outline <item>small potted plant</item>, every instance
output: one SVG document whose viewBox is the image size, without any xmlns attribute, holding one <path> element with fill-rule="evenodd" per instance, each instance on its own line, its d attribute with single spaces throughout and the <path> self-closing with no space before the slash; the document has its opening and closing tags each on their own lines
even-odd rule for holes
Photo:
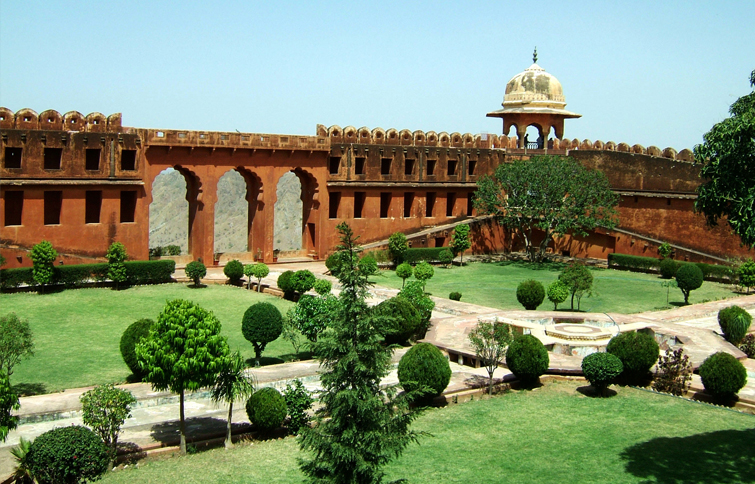
<svg viewBox="0 0 755 484">
<path fill-rule="evenodd" d="M 215 252 L 213 256 L 213 264 L 214 266 L 218 266 L 220 262 L 220 258 L 222 254 L 223 253 L 217 252 Z"/>
<path fill-rule="evenodd" d="M 279 254 L 280 254 L 280 249 L 274 249 L 273 252 L 273 262 L 277 262 Z"/>
</svg>

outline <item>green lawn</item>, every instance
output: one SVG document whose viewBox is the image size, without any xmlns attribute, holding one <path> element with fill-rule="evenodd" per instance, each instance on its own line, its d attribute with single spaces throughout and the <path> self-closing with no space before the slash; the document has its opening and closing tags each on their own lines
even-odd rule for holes
<svg viewBox="0 0 755 484">
<path fill-rule="evenodd" d="M 545 287 L 556 279 L 564 265 L 556 263 L 538 265 L 524 262 L 480 263 L 476 262 L 461 267 L 445 268 L 436 265 L 434 275 L 428 282 L 426 288 L 432 295 L 447 298 L 451 291 L 462 292 L 462 301 L 502 309 L 523 309 L 516 299 L 516 289 L 519 283 L 528 279 L 539 280 Z M 665 281 L 657 275 L 605 269 L 591 268 L 594 278 L 593 295 L 582 299 L 581 310 L 588 312 L 604 312 L 635 313 L 683 305 L 684 300 L 681 291 L 672 287 L 669 293 L 670 307 L 666 303 L 667 289 L 661 285 Z M 691 304 L 735 296 L 729 286 L 706 281 L 701 288 L 691 292 L 690 299 Z M 380 275 L 371 279 L 377 284 L 400 289 L 403 281 L 392 271 L 382 271 Z M 538 309 L 543 310 L 553 309 L 553 305 L 546 299 Z M 569 310 L 569 300 L 558 307 Z"/>
<path fill-rule="evenodd" d="M 428 411 L 415 422 L 414 429 L 428 432 L 431 436 L 422 437 L 419 445 L 411 445 L 399 459 L 387 466 L 387 482 L 406 477 L 409 483 L 534 483 L 752 483 L 755 479 L 755 460 L 751 457 L 755 442 L 755 416 L 630 388 L 618 388 L 618 395 L 607 399 L 589 398 L 576 391 L 577 384 L 572 382 L 552 382 L 534 391 L 512 393 L 499 397 Z M 303 478 L 297 467 L 298 448 L 293 437 L 239 446 L 233 451 L 218 449 L 194 455 L 141 463 L 139 467 L 108 473 L 103 483 L 181 482 L 186 483 L 300 483 Z"/>
<path fill-rule="evenodd" d="M 227 337 L 232 350 L 239 349 L 245 358 L 254 358 L 253 346 L 241 334 L 241 322 L 243 314 L 250 305 L 261 300 L 269 301 L 284 313 L 293 303 L 275 297 L 259 294 L 236 287 L 212 285 L 199 289 L 190 288 L 183 284 L 166 284 L 162 285 L 133 287 L 119 292 L 104 288 L 66 290 L 61 292 L 41 295 L 34 293 L 0 294 L 0 314 L 15 312 L 21 317 L 28 320 L 35 339 L 35 356 L 22 361 L 14 370 L 11 383 L 28 393 L 41 393 L 111 382 L 125 382 L 131 373 L 120 356 L 119 343 L 122 333 L 128 325 L 140 318 L 156 319 L 167 300 L 180 298 L 190 300 L 214 312 L 222 324 L 222 333 Z M 263 364 L 279 362 L 292 356 L 293 350 L 290 344 L 280 338 L 267 346 L 263 356 Z"/>
</svg>

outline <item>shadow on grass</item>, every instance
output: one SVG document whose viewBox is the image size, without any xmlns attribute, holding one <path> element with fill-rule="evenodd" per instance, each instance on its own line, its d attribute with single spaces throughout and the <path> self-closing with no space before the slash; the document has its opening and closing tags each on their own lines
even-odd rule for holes
<svg viewBox="0 0 755 484">
<path fill-rule="evenodd" d="M 185 419 L 186 427 L 186 437 L 187 443 L 219 437 L 224 437 L 226 430 L 226 420 L 221 418 L 205 417 L 194 417 Z M 180 424 L 178 420 L 156 423 L 151 427 L 150 432 L 151 437 L 156 441 L 166 445 L 178 445 L 180 441 L 180 436 L 179 432 Z M 250 423 L 232 423 L 232 432 L 236 432 L 250 427 Z"/>
<path fill-rule="evenodd" d="M 498 265 L 504 267 L 509 265 L 521 268 L 538 271 L 543 271 L 558 272 L 562 271 L 566 264 L 558 262 L 544 262 L 540 263 L 527 261 L 508 260 L 499 262 Z"/>
<path fill-rule="evenodd" d="M 245 363 L 248 367 L 265 366 L 276 364 L 284 363 L 285 361 L 284 359 L 277 357 L 262 357 L 258 360 L 253 357 L 247 359 Z M 256 362 L 259 361 L 259 364 Z"/>
<path fill-rule="evenodd" d="M 208 287 L 206 284 L 199 283 L 201 284 L 191 284 L 187 285 L 188 288 L 193 289 L 200 289 Z"/>
<path fill-rule="evenodd" d="M 621 452 L 620 456 L 625 462 L 626 472 L 643 479 L 660 484 L 703 483 L 717 484 L 736 483 L 755 483 L 755 460 L 752 456 L 752 449 L 755 449 L 755 428 L 746 430 L 726 430 L 694 435 L 687 437 L 660 437 L 628 447 Z"/>
<path fill-rule="evenodd" d="M 140 375 L 136 375 L 132 373 L 126 377 L 126 382 L 129 383 L 138 383 L 143 381 L 144 376 Z"/>
<path fill-rule="evenodd" d="M 309 351 L 301 351 L 298 353 L 291 353 L 279 355 L 281 359 L 286 362 L 301 361 L 312 360 L 314 355 Z M 250 358 L 247 362 L 251 361 L 253 366 L 254 358 Z"/>
<path fill-rule="evenodd" d="M 688 305 L 687 303 L 675 301 L 673 301 L 669 303 L 670 306 L 679 307 L 683 307 Z"/>
<path fill-rule="evenodd" d="M 609 398 L 618 394 L 616 391 L 610 388 L 606 390 L 605 394 L 601 394 L 600 392 L 590 385 L 586 385 L 577 388 L 576 390 L 583 395 L 592 398 Z"/>
<path fill-rule="evenodd" d="M 13 392 L 20 396 L 27 396 L 38 395 L 48 393 L 45 383 L 19 383 L 12 386 Z"/>
</svg>

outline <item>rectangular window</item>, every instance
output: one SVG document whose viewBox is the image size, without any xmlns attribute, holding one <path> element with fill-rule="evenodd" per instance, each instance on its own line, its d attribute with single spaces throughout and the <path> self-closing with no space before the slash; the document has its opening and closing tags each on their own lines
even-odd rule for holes
<svg viewBox="0 0 755 484">
<path fill-rule="evenodd" d="M 135 216 L 137 196 L 137 191 L 121 191 L 120 210 L 120 223 L 133 223 L 135 220 Z"/>
<path fill-rule="evenodd" d="M 415 160 L 413 159 L 406 159 L 405 162 L 405 175 L 412 175 L 414 172 Z"/>
<path fill-rule="evenodd" d="M 391 167 L 392 159 L 390 158 L 382 158 L 381 161 L 381 175 L 390 175 L 391 173 Z"/>
<path fill-rule="evenodd" d="M 338 218 L 338 211 L 341 199 L 341 192 L 334 192 L 330 193 L 329 200 L 329 218 L 334 219 Z"/>
<path fill-rule="evenodd" d="M 330 157 L 329 162 L 329 173 L 332 174 L 338 174 L 340 165 L 341 157 Z"/>
<path fill-rule="evenodd" d="M 448 192 L 447 197 L 446 216 L 449 217 L 453 216 L 453 212 L 456 199 L 456 194 L 454 193 L 449 193 Z"/>
<path fill-rule="evenodd" d="M 380 197 L 380 218 L 388 218 L 390 211 L 390 206 L 392 195 L 390 192 L 381 192 Z"/>
<path fill-rule="evenodd" d="M 4 210 L 5 214 L 4 222 L 4 226 L 13 226 L 22 225 L 23 199 L 23 191 L 5 191 L 3 195 L 5 204 Z"/>
<path fill-rule="evenodd" d="M 44 148 L 44 169 L 49 170 L 57 170 L 61 169 L 62 148 Z"/>
<path fill-rule="evenodd" d="M 449 159 L 447 161 L 447 175 L 450 176 L 456 175 L 457 160 Z"/>
<path fill-rule="evenodd" d="M 136 170 L 136 150 L 122 150 L 121 157 L 121 170 L 126 171 L 132 171 Z"/>
<path fill-rule="evenodd" d="M 471 216 L 473 215 L 474 203 L 474 197 L 472 193 L 467 194 L 467 208 L 466 212 L 467 216 Z"/>
<path fill-rule="evenodd" d="M 428 176 L 432 176 L 434 175 L 436 160 L 432 160 L 428 159 L 427 162 L 427 174 Z"/>
<path fill-rule="evenodd" d="M 414 199 L 414 192 L 405 192 L 404 195 L 404 218 L 408 218 L 411 217 L 412 210 Z"/>
<path fill-rule="evenodd" d="M 100 217 L 102 197 L 102 191 L 86 191 L 85 196 L 85 224 L 96 224 L 100 223 Z"/>
<path fill-rule="evenodd" d="M 366 158 L 364 157 L 356 157 L 355 160 L 355 174 L 357 175 L 361 175 L 365 174 L 365 166 Z"/>
<path fill-rule="evenodd" d="M 4 167 L 7 169 L 21 169 L 21 163 L 23 148 L 7 147 L 5 148 Z"/>
<path fill-rule="evenodd" d="M 59 225 L 62 205 L 62 191 L 44 191 L 44 225 Z"/>
<path fill-rule="evenodd" d="M 86 153 L 85 168 L 88 171 L 98 171 L 100 168 L 101 149 L 86 149 Z"/>
<path fill-rule="evenodd" d="M 433 217 L 434 208 L 436 199 L 436 193 L 432 192 L 428 192 L 426 195 L 426 210 L 425 217 Z"/>
<path fill-rule="evenodd" d="M 363 218 L 363 212 L 366 196 L 366 192 L 354 192 L 354 218 Z"/>
<path fill-rule="evenodd" d="M 469 162 L 469 176 L 471 176 L 475 175 L 475 170 L 477 162 L 477 160 L 475 159 L 470 159 Z"/>
</svg>

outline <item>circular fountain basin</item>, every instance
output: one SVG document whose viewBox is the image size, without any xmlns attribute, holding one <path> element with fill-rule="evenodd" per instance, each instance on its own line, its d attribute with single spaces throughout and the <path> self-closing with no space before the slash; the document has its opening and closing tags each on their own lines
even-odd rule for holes
<svg viewBox="0 0 755 484">
<path fill-rule="evenodd" d="M 575 324 L 563 323 L 565 324 L 547 325 L 544 332 L 551 337 L 565 340 L 580 341 L 596 341 L 610 339 L 614 334 L 605 328 L 593 326 L 585 324 Z"/>
</svg>

